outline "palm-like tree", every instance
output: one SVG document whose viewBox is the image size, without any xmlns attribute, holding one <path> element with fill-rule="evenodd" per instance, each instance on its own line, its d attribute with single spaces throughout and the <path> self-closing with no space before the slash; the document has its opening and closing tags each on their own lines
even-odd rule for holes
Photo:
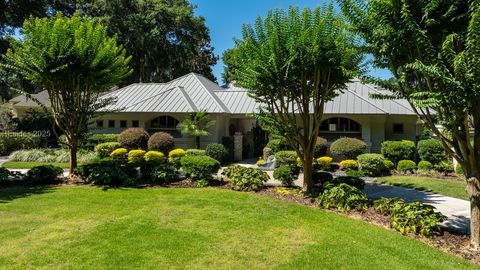
<svg viewBox="0 0 480 270">
<path fill-rule="evenodd" d="M 211 134 L 207 129 L 215 124 L 215 120 L 211 119 L 207 112 L 204 110 L 198 112 L 192 113 L 184 120 L 178 124 L 177 128 L 181 133 L 183 135 L 190 135 L 196 137 L 196 148 L 199 149 L 200 147 L 200 136 L 207 136 Z"/>
</svg>

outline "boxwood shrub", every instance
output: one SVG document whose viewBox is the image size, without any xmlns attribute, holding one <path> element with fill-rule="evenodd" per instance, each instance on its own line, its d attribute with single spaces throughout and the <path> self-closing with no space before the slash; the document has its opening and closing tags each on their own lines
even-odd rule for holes
<svg viewBox="0 0 480 270">
<path fill-rule="evenodd" d="M 177 170 L 173 165 L 169 164 L 161 164 L 154 167 L 150 175 L 150 178 L 153 182 L 161 184 L 165 184 L 167 183 L 176 181 L 178 178 L 178 174 Z"/>
<path fill-rule="evenodd" d="M 354 138 L 343 137 L 345 138 L 340 138 L 333 142 L 330 146 L 330 151 L 333 156 L 336 160 L 351 159 L 356 159 L 358 155 L 362 154 L 366 151 L 367 147 L 366 143 L 364 141 Z"/>
<path fill-rule="evenodd" d="M 103 158 L 108 157 L 112 151 L 120 147 L 120 143 L 118 142 L 104 142 L 106 143 L 101 143 L 95 146 L 94 149 L 98 157 Z"/>
<path fill-rule="evenodd" d="M 382 143 L 381 148 L 381 152 L 385 158 L 391 160 L 394 164 L 398 164 L 399 160 L 413 160 L 415 157 L 415 142 L 407 140 L 403 140 L 401 141 L 386 141 Z"/>
<path fill-rule="evenodd" d="M 206 155 L 211 157 L 221 162 L 225 159 L 224 158 L 228 155 L 228 152 L 224 145 L 216 143 L 211 144 L 207 145 L 206 150 Z"/>
<path fill-rule="evenodd" d="M 163 132 L 155 132 L 148 140 L 148 149 L 163 152 L 166 156 L 175 147 L 174 143 L 174 139 L 169 133 Z"/>
<path fill-rule="evenodd" d="M 227 168 L 223 170 L 222 174 L 225 176 L 229 186 L 234 190 L 241 191 L 257 191 L 261 190 L 265 182 L 269 180 L 267 173 L 258 169 L 245 167 L 239 165 L 235 165 Z"/>
<path fill-rule="evenodd" d="M 420 161 L 417 165 L 418 170 L 423 171 L 429 171 L 434 169 L 432 168 L 434 168 L 432 163 L 428 161 L 424 160 Z"/>
<path fill-rule="evenodd" d="M 134 165 L 128 163 L 110 159 L 103 159 L 98 161 L 83 165 L 77 167 L 76 172 L 85 182 L 100 185 L 120 185 L 129 186 L 135 184 L 138 173 Z"/>
<path fill-rule="evenodd" d="M 139 149 L 135 150 L 132 150 L 128 152 L 128 162 L 135 165 L 141 165 L 144 161 L 144 156 L 146 153 L 146 151 Z"/>
<path fill-rule="evenodd" d="M 384 157 L 380 154 L 368 153 L 370 154 L 363 154 L 358 156 L 357 161 L 358 162 L 359 170 L 366 174 L 366 175 L 373 176 L 381 176 L 385 169 L 384 164 Z"/>
<path fill-rule="evenodd" d="M 434 165 L 438 164 L 442 161 L 446 160 L 447 156 L 445 152 L 442 144 L 439 140 L 433 139 L 425 139 L 427 140 L 422 140 L 417 143 L 417 148 L 418 154 L 421 160 L 423 160 L 428 161 Z"/>
<path fill-rule="evenodd" d="M 325 170 L 326 171 L 330 170 L 332 166 L 333 158 L 326 156 L 315 159 L 317 160 L 316 161 L 316 162 L 321 170 Z"/>
<path fill-rule="evenodd" d="M 280 181 L 284 186 L 291 186 L 295 180 L 296 179 L 298 178 L 298 172 L 293 170 L 292 170 L 291 166 L 286 165 L 282 165 L 274 170 L 273 175 L 275 179 Z"/>
<path fill-rule="evenodd" d="M 185 151 L 185 155 L 190 156 L 206 156 L 206 151 L 201 149 L 188 149 Z"/>
<path fill-rule="evenodd" d="M 291 166 L 292 168 L 297 166 L 297 153 L 294 151 L 280 151 L 275 153 L 275 165 L 277 168 L 281 166 L 286 165 Z"/>
<path fill-rule="evenodd" d="M 59 179 L 58 178 L 62 173 L 63 175 L 63 169 L 59 167 L 51 165 L 43 165 L 39 166 L 36 166 L 31 168 L 27 173 L 25 179 L 26 182 L 30 184 L 48 184 L 57 183 Z"/>
<path fill-rule="evenodd" d="M 186 174 L 196 181 L 207 180 L 207 181 L 211 179 L 213 174 L 217 173 L 220 168 L 220 162 L 208 156 L 183 156 L 180 160 L 181 167 Z"/>
<path fill-rule="evenodd" d="M 397 167 L 397 171 L 401 173 L 414 173 L 417 167 L 415 162 L 411 160 L 400 160 L 398 163 Z"/>
<path fill-rule="evenodd" d="M 117 140 L 121 145 L 121 146 L 126 148 L 129 149 L 146 149 L 148 141 L 149 141 L 149 135 L 144 128 L 128 128 L 120 133 L 117 138 Z"/>
</svg>

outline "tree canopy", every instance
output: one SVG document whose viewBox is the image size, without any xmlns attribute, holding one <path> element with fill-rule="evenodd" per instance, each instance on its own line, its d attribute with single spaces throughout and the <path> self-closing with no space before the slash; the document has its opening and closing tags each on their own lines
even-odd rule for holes
<svg viewBox="0 0 480 270">
<path fill-rule="evenodd" d="M 287 12 L 279 9 L 270 11 L 264 19 L 258 18 L 254 25 L 245 25 L 242 30 L 242 39 L 236 42 L 235 53 L 243 61 L 237 61 L 238 67 L 234 72 L 238 85 L 247 88 L 251 97 L 262 104 L 261 113 L 263 119 L 282 129 L 280 133 L 288 139 L 291 146 L 295 148 L 303 164 L 304 178 L 304 192 L 310 192 L 312 185 L 311 177 L 313 153 L 323 113 L 325 103 L 336 95 L 359 71 L 359 67 L 362 57 L 357 50 L 357 40 L 356 35 L 349 31 L 342 17 L 334 12 L 332 4 L 321 8 L 300 10 L 292 6 Z"/>
<path fill-rule="evenodd" d="M 467 1 L 451 0 L 447 1 L 407 0 L 400 1 L 342 0 L 342 8 L 364 39 L 378 66 L 389 68 L 396 78 L 394 82 L 377 81 L 377 83 L 393 91 L 396 97 L 406 98 L 420 117 L 441 140 L 446 151 L 457 160 L 464 170 L 467 181 L 467 190 L 470 196 L 472 213 L 471 224 L 471 235 L 472 245 L 478 249 L 480 244 L 480 83 L 478 79 L 480 75 L 480 9 L 478 1 Z"/>
<path fill-rule="evenodd" d="M 26 21 L 23 27 L 23 36 L 21 40 L 11 40 L 10 47 L 4 57 L 5 62 L 4 67 L 19 74 L 34 85 L 47 91 L 51 102 L 51 110 L 55 123 L 67 137 L 67 144 L 70 150 L 70 172 L 72 173 L 76 166 L 76 152 L 80 138 L 86 132 L 88 121 L 97 115 L 100 110 L 113 101 L 100 96 L 120 82 L 130 74 L 131 70 L 128 65 L 131 58 L 126 56 L 125 50 L 122 46 L 118 46 L 116 38 L 107 36 L 107 29 L 94 19 L 83 19 L 76 14 L 69 18 L 59 13 L 51 18 L 32 18 Z"/>
<path fill-rule="evenodd" d="M 210 135 L 209 128 L 215 124 L 215 120 L 212 119 L 206 111 L 200 111 L 198 112 L 191 113 L 188 117 L 178 124 L 177 128 L 181 133 L 183 135 L 190 135 L 196 137 L 196 148 L 199 149 L 200 147 L 200 136 L 206 136 Z"/>
</svg>

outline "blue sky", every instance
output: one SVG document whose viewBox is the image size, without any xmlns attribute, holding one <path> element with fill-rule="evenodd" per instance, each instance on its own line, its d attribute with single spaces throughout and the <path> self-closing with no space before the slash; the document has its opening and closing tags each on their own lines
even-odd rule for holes
<svg viewBox="0 0 480 270">
<path fill-rule="evenodd" d="M 257 16 L 264 17 L 269 10 L 277 8 L 287 9 L 290 5 L 313 8 L 319 5 L 323 5 L 326 1 L 322 0 L 234 0 L 191 0 L 191 3 L 197 6 L 196 14 L 202 16 L 206 19 L 206 23 L 210 30 L 211 39 L 211 43 L 215 50 L 216 55 L 221 56 L 223 51 L 234 46 L 233 38 L 241 36 L 241 25 L 247 23 L 253 23 Z M 221 74 L 223 71 L 223 64 L 220 59 L 217 64 L 213 68 L 214 74 L 221 83 Z M 390 77 L 390 73 L 385 70 L 371 70 L 369 74 L 384 78 Z"/>
</svg>

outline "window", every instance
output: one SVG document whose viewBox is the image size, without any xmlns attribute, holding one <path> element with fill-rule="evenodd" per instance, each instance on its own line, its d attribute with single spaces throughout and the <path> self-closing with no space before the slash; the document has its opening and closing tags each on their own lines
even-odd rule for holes
<svg viewBox="0 0 480 270">
<path fill-rule="evenodd" d="M 103 128 L 103 122 L 105 121 L 101 120 L 96 120 L 96 126 L 100 128 Z"/>
<path fill-rule="evenodd" d="M 120 127 L 122 128 L 126 128 L 127 126 L 127 121 L 125 120 L 120 120 Z"/>
<path fill-rule="evenodd" d="M 403 134 L 404 132 L 404 125 L 402 124 L 393 124 L 393 133 L 396 134 Z"/>
<path fill-rule="evenodd" d="M 108 123 L 108 127 L 111 128 L 115 128 L 115 120 L 109 120 Z"/>
<path fill-rule="evenodd" d="M 170 116 L 161 116 L 151 120 L 150 125 L 151 128 L 153 129 L 172 130 L 176 130 L 177 124 L 178 126 L 179 121 L 174 118 Z"/>
<path fill-rule="evenodd" d="M 132 127 L 139 127 L 139 121 L 137 120 L 132 120 Z"/>
<path fill-rule="evenodd" d="M 361 125 L 358 123 L 352 120 L 347 118 L 343 118 L 339 117 L 340 118 L 333 118 L 327 119 L 322 122 L 320 127 L 320 131 L 324 132 L 339 133 L 361 133 Z"/>
</svg>

